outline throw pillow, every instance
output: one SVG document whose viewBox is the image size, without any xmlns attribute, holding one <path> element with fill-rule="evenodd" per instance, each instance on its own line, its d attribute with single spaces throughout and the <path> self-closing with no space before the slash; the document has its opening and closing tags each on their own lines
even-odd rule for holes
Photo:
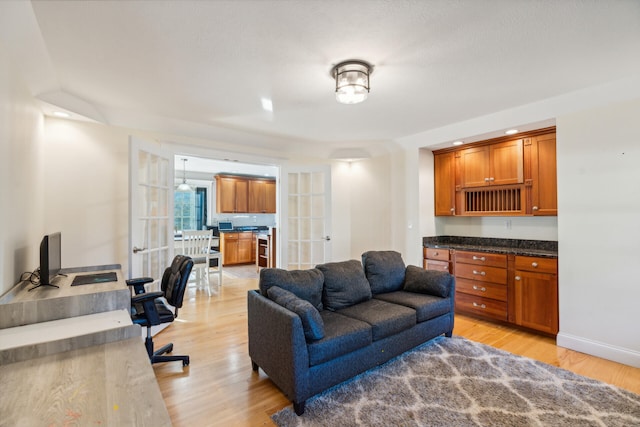
<svg viewBox="0 0 640 427">
<path fill-rule="evenodd" d="M 445 298 L 448 297 L 452 286 L 451 285 L 453 278 L 448 272 L 431 270 L 425 270 L 417 266 L 409 265 L 406 269 L 404 287 L 405 291 L 428 294 Z"/>
<path fill-rule="evenodd" d="M 267 290 L 268 298 L 285 308 L 297 314 L 301 319 L 306 340 L 310 342 L 324 338 L 324 324 L 319 312 L 312 304 L 305 300 L 298 297 L 294 294 L 277 286 L 272 286 Z"/>
<path fill-rule="evenodd" d="M 370 284 L 373 295 L 374 294 L 390 292 L 401 290 L 403 286 L 405 278 L 405 265 L 400 253 L 395 251 L 369 251 L 362 254 L 362 263 L 364 267 L 365 274 Z"/>
<path fill-rule="evenodd" d="M 337 262 L 322 264 L 315 267 L 324 274 L 323 304 L 326 309 L 334 311 L 351 306 L 360 302 L 368 300 L 372 298 L 371 288 L 367 280 L 361 263 L 355 259 L 349 261 Z"/>
<path fill-rule="evenodd" d="M 322 291 L 324 279 L 322 272 L 316 269 L 302 270 L 287 270 L 275 268 L 265 268 L 260 271 L 259 287 L 262 295 L 267 296 L 268 289 L 273 286 L 278 286 L 309 302 L 318 310 L 323 310 L 322 299 Z"/>
</svg>

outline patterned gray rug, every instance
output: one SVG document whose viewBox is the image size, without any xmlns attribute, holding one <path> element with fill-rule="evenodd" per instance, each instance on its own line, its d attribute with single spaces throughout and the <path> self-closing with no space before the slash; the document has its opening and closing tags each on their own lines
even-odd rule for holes
<svg viewBox="0 0 640 427">
<path fill-rule="evenodd" d="M 379 367 L 362 374 L 307 401 L 305 413 L 299 418 L 290 406 L 273 415 L 272 420 L 280 427 L 299 426 L 575 426 L 640 426 L 640 395 L 542 363 L 457 337 L 448 339 L 443 337 L 421 346 Z"/>
</svg>

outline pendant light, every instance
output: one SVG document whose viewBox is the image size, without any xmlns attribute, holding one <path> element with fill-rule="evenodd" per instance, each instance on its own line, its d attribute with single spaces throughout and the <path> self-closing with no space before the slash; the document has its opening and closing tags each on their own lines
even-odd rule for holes
<svg viewBox="0 0 640 427">
<path fill-rule="evenodd" d="M 182 157 L 183 165 L 183 181 L 176 189 L 176 191 L 181 192 L 193 192 L 193 188 L 188 184 L 186 182 L 186 161 L 189 159 L 183 158 Z"/>
</svg>

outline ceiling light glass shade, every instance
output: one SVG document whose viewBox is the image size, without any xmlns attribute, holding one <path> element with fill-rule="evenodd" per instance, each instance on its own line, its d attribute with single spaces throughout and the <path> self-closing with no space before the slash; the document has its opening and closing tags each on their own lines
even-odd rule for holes
<svg viewBox="0 0 640 427">
<path fill-rule="evenodd" d="M 182 182 L 176 189 L 176 191 L 181 192 L 192 192 L 193 190 L 193 189 L 190 185 L 185 182 Z"/>
<path fill-rule="evenodd" d="M 346 61 L 336 65 L 332 71 L 333 77 L 335 78 L 336 86 L 335 92 L 337 101 L 344 104 L 355 104 L 364 101 L 367 97 L 370 90 L 369 80 L 372 68 L 367 62 L 352 60 L 354 61 Z"/>
</svg>

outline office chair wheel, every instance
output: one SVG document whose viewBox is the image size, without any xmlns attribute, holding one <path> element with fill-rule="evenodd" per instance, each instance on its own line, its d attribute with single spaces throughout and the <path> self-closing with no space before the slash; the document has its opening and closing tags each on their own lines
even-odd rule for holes
<svg viewBox="0 0 640 427">
<path fill-rule="evenodd" d="M 183 360 L 183 367 L 186 366 L 190 365 L 189 364 L 189 361 L 187 360 Z"/>
</svg>

